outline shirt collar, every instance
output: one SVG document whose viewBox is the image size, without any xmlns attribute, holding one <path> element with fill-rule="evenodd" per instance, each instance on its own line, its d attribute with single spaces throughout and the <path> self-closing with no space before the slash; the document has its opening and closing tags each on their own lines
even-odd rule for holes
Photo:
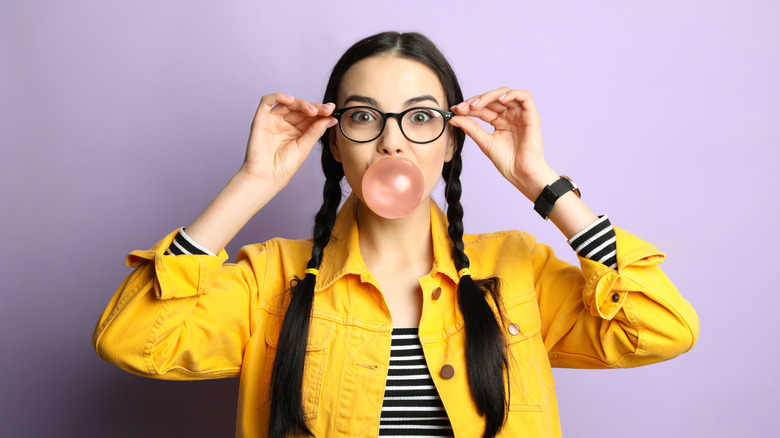
<svg viewBox="0 0 780 438">
<path fill-rule="evenodd" d="M 358 198 L 353 193 L 345 202 L 338 213 L 329 244 L 325 249 L 314 292 L 319 292 L 327 288 L 343 276 L 349 274 L 360 275 L 362 281 L 366 282 L 373 277 L 366 266 L 359 249 L 359 243 L 357 219 Z M 430 205 L 431 229 L 434 260 L 431 274 L 441 273 L 449 277 L 454 283 L 458 282 L 457 272 L 451 254 L 452 245 L 447 233 L 448 223 L 446 216 L 436 203 L 431 199 Z"/>
</svg>

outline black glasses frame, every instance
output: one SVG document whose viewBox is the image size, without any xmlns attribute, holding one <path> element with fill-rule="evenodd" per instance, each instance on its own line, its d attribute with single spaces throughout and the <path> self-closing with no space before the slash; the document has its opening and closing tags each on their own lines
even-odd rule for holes
<svg viewBox="0 0 780 438">
<path fill-rule="evenodd" d="M 335 110 L 331 115 L 339 121 L 339 129 L 344 136 L 351 141 L 358 143 L 366 143 L 377 139 L 384 132 L 388 118 L 396 118 L 399 128 L 406 139 L 417 144 L 426 144 L 435 141 L 440 138 L 447 126 L 447 122 L 455 115 L 453 112 L 431 107 L 416 107 L 410 108 L 399 113 L 386 113 L 376 108 L 368 106 L 354 106 Z M 354 140 L 344 133 L 341 123 L 341 117 L 346 111 L 361 108 L 369 109 L 382 115 L 383 120 L 382 127 L 374 138 L 367 140 Z M 436 137 L 431 140 L 425 141 L 416 141 L 410 138 L 403 130 L 403 116 L 410 112 L 421 109 L 434 111 L 440 113 L 444 119 L 444 123 L 441 131 Z"/>
</svg>

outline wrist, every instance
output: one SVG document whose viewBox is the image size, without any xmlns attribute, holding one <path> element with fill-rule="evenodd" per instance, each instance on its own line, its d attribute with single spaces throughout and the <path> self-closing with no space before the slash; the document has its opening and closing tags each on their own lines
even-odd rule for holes
<svg viewBox="0 0 780 438">
<path fill-rule="evenodd" d="M 284 184 L 279 184 L 271 178 L 264 175 L 259 175 L 248 170 L 242 166 L 230 179 L 229 184 L 239 186 L 245 190 L 249 190 L 256 194 L 261 193 L 268 193 L 274 195 L 280 191 L 284 186 Z"/>
<path fill-rule="evenodd" d="M 550 168 L 546 168 L 520 178 L 516 187 L 533 203 L 539 197 L 546 186 L 552 184 L 559 179 L 559 175 Z"/>
<path fill-rule="evenodd" d="M 577 186 L 569 177 L 562 175 L 553 183 L 545 186 L 541 193 L 536 199 L 534 203 L 534 210 L 541 215 L 544 219 L 548 219 L 559 199 L 574 192 L 578 199 L 581 195 Z"/>
</svg>

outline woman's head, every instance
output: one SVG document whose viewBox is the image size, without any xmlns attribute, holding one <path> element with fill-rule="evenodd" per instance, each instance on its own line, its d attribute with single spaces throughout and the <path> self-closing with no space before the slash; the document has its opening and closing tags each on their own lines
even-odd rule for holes
<svg viewBox="0 0 780 438">
<path fill-rule="evenodd" d="M 426 100 L 417 102 L 413 106 L 425 106 L 446 109 L 463 101 L 463 96 L 457 79 L 450 65 L 435 45 L 423 35 L 416 33 L 383 32 L 363 39 L 348 49 L 335 65 L 325 91 L 323 102 L 333 102 L 342 108 L 348 96 L 343 87 L 350 88 L 349 95 L 359 89 L 361 96 L 383 101 L 388 107 L 379 109 L 385 112 L 399 112 L 405 109 L 400 102 L 426 95 L 435 97 L 436 101 Z M 333 149 L 338 147 L 338 142 L 347 143 L 347 139 L 339 135 L 337 126 L 321 137 L 323 147 L 322 164 L 326 175 L 339 173 L 333 167 L 341 167 L 338 149 L 334 158 Z M 465 136 L 461 130 L 447 127 L 445 134 L 435 142 L 444 146 L 444 161 L 449 162 L 452 157 L 460 154 Z M 436 182 L 426 173 L 427 192 L 431 191 Z M 405 86 L 403 74 L 415 76 L 411 87 Z M 389 84 L 404 91 L 400 93 L 388 93 L 387 86 L 380 84 Z M 416 150 L 427 151 L 438 146 L 429 144 Z M 349 181 L 354 190 L 359 190 L 359 181 Z M 392 121 L 388 121 L 395 133 L 401 135 Z M 450 165 L 446 165 L 443 174 L 447 177 Z M 376 146 L 391 149 L 394 144 Z M 366 104 L 352 101 L 349 106 Z M 372 73 L 377 74 L 375 78 L 370 77 Z M 412 145 L 409 141 L 400 143 Z M 430 82 L 431 77 L 436 84 Z M 391 79 L 395 74 L 396 80 Z"/>
</svg>

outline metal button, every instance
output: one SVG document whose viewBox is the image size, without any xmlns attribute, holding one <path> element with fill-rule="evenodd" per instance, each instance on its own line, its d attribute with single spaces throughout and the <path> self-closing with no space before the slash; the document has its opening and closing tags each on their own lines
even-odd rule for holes
<svg viewBox="0 0 780 438">
<path fill-rule="evenodd" d="M 432 293 L 432 297 L 434 300 L 438 300 L 440 298 L 441 294 L 441 289 L 440 287 L 436 287 L 433 291 Z"/>
<path fill-rule="evenodd" d="M 619 301 L 620 297 L 618 293 L 614 293 L 611 298 L 613 302 L 617 303 Z"/>
<path fill-rule="evenodd" d="M 515 323 L 511 323 L 507 328 L 509 333 L 514 336 L 520 334 L 521 331 L 519 326 L 516 324 Z"/>
<path fill-rule="evenodd" d="M 452 365 L 446 364 L 441 368 L 440 375 L 443 379 L 451 379 L 454 375 L 454 368 Z"/>
</svg>

